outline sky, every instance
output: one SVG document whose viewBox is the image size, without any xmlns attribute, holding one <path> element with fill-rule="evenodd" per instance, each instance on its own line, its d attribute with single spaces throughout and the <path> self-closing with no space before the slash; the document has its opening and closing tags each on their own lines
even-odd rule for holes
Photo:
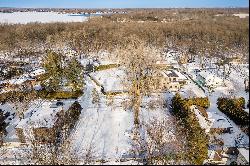
<svg viewBox="0 0 250 166">
<path fill-rule="evenodd" d="M 204 7 L 208 8 L 217 7 L 249 7 L 249 0 L 0 0 L 0 7 L 21 7 L 26 8 L 24 7 L 31 8 L 74 8 L 173 8 L 184 7 L 195 8 Z"/>
</svg>

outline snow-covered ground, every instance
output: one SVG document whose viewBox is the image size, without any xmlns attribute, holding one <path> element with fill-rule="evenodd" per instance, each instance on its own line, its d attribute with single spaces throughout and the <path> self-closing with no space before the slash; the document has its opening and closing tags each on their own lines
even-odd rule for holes
<svg viewBox="0 0 250 166">
<path fill-rule="evenodd" d="M 181 88 L 180 93 L 183 97 L 204 97 L 208 96 L 210 102 L 210 106 L 207 110 L 209 122 L 205 122 L 205 118 L 203 118 L 196 110 L 195 112 L 199 120 L 202 127 L 209 133 L 210 128 L 219 126 L 224 127 L 232 127 L 231 134 L 227 133 L 218 135 L 215 137 L 223 141 L 225 147 L 234 147 L 237 145 L 249 146 L 249 137 L 243 132 L 240 129 L 235 123 L 217 108 L 217 99 L 220 97 L 233 97 L 231 96 L 240 97 L 245 97 L 246 104 L 249 99 L 249 92 L 245 91 L 244 79 L 249 77 L 249 64 L 237 64 L 236 66 L 232 65 L 230 74 L 225 80 L 225 86 L 219 86 L 213 89 L 213 91 L 209 91 L 207 87 L 203 87 L 204 91 L 193 82 L 194 81 L 189 80 L 186 85 Z M 199 69 L 199 61 L 195 60 L 195 62 L 186 64 L 184 66 L 184 71 L 186 68 L 187 75 L 191 76 L 194 80 L 198 79 L 196 70 Z M 207 67 L 205 70 L 217 76 L 222 78 L 222 70 L 217 69 L 213 67 Z M 209 59 L 206 59 L 206 66 L 211 66 Z M 214 150 L 216 150 L 216 147 L 210 146 Z M 218 120 L 220 119 L 225 119 L 222 121 Z"/>
<path fill-rule="evenodd" d="M 249 13 L 241 13 L 237 14 L 233 14 L 234 16 L 238 16 L 240 18 L 244 18 L 249 17 Z"/>
<path fill-rule="evenodd" d="M 93 78 L 106 88 L 107 91 L 122 90 L 125 86 L 123 83 L 124 72 L 121 67 L 95 72 L 90 74 L 92 78 L 85 76 L 86 83 L 84 93 L 78 100 L 83 109 L 79 120 L 69 137 L 71 141 L 71 147 L 69 151 L 74 152 L 82 159 L 89 157 L 95 161 L 93 164 L 99 164 L 99 160 L 105 160 L 107 164 L 121 164 L 120 159 L 128 159 L 127 163 L 132 164 L 139 164 L 131 159 L 133 157 L 131 152 L 132 148 L 132 134 L 134 127 L 134 114 L 128 106 L 127 108 L 124 104 L 129 101 L 129 96 L 125 94 L 117 96 L 106 96 L 101 93 L 101 87 L 97 86 L 93 80 Z M 241 131 L 239 127 L 223 113 L 219 111 L 216 104 L 218 97 L 225 96 L 245 97 L 246 101 L 250 98 L 244 89 L 244 77 L 250 75 L 247 72 L 248 66 L 235 66 L 225 81 L 225 86 L 220 86 L 210 91 L 206 87 L 200 88 L 189 78 L 186 84 L 180 89 L 179 93 L 184 97 L 204 97 L 208 96 L 211 104 L 207 110 L 209 123 L 202 123 L 206 120 L 195 109 L 195 113 L 199 119 L 202 128 L 206 129 L 208 134 L 212 127 L 232 127 L 231 134 L 227 133 L 214 136 L 218 139 L 223 140 L 225 147 L 233 147 L 237 144 L 249 145 L 249 137 Z M 153 119 L 162 120 L 167 120 L 171 118 L 168 108 L 162 107 L 162 103 L 169 103 L 174 93 L 169 92 L 165 93 L 155 93 L 148 97 L 143 97 L 141 109 L 139 116 L 140 121 L 144 124 L 150 123 Z M 199 69 L 199 62 L 195 62 L 183 67 L 188 69 L 184 75 L 185 77 L 192 76 L 195 80 L 196 74 L 193 69 Z M 209 72 L 221 78 L 221 71 L 217 71 L 213 68 L 206 68 Z M 95 88 L 99 97 L 99 102 L 93 104 L 93 91 Z M 143 137 L 147 139 L 145 135 L 146 131 L 145 126 L 142 126 L 140 133 Z M 174 65 L 178 66 L 174 57 L 168 54 L 168 57 Z M 7 131 L 11 133 L 18 121 L 11 122 L 12 126 Z M 174 134 L 170 132 L 167 137 L 171 143 Z M 210 146 L 210 150 L 215 150 L 218 147 Z M 103 56 L 103 61 L 108 64 L 104 59 L 110 59 Z M 12 109 L 6 106 L 5 109 Z M 26 118 L 30 111 L 27 111 Z M 158 108 L 158 103 L 160 103 Z"/>
<path fill-rule="evenodd" d="M 121 95 L 110 98 L 101 93 L 101 88 L 96 85 L 88 76 L 85 76 L 86 84 L 83 96 L 77 99 L 83 108 L 83 109 L 78 122 L 76 124 L 69 137 L 71 144 L 69 151 L 74 153 L 84 162 L 85 157 L 90 157 L 93 162 L 92 164 L 96 164 L 101 163 L 98 161 L 104 161 L 110 164 L 141 164 L 134 160 L 133 159 L 134 155 L 132 151 L 134 123 L 134 114 L 132 110 L 124 106 L 123 103 L 130 100 L 128 95 Z M 159 107 L 154 105 L 154 110 L 144 106 L 148 103 L 157 101 L 160 97 L 164 101 L 166 95 L 164 93 L 160 94 L 155 93 L 150 97 L 144 97 L 139 117 L 142 124 L 149 124 L 151 121 L 156 119 L 160 121 L 164 121 L 171 120 L 170 114 L 167 108 Z M 22 147 L 24 147 L 17 143 L 12 143 L 7 146 L 7 153 L 8 161 L 4 160 L 8 163 L 13 163 L 17 164 L 20 160 L 14 158 L 15 155 L 19 156 L 23 154 Z M 39 102 L 46 108 L 50 106 L 46 102 L 34 101 L 34 104 L 31 104 L 31 108 L 24 115 L 25 119 L 27 119 L 34 108 Z M 92 95 L 94 87 L 97 90 L 100 101 L 99 103 L 92 103 L 93 96 Z M 167 141 L 170 142 L 174 139 L 174 133 L 168 130 L 167 137 Z M 146 129 L 144 125 L 142 128 L 142 133 L 143 138 L 146 138 Z M 38 111 L 37 113 L 33 113 L 33 117 L 37 114 L 43 111 Z M 17 123 L 13 123 L 13 125 L 18 125 L 19 119 L 17 119 Z M 12 109 L 5 105 L 5 108 Z M 14 131 L 14 126 L 10 129 Z M 1 162 L 1 156 L 0 158 L 0 164 Z"/>
<path fill-rule="evenodd" d="M 79 101 L 83 108 L 84 108 L 80 117 L 80 119 L 71 135 L 73 144 L 72 149 L 77 152 L 78 155 L 86 155 L 91 149 L 91 155 L 96 158 L 101 159 L 107 160 L 109 158 L 119 158 L 130 149 L 129 138 L 127 132 L 132 128 L 133 124 L 133 116 L 132 112 L 128 112 L 124 111 L 121 107 L 112 105 L 113 106 L 107 106 L 104 96 L 99 92 L 100 98 L 100 103 L 96 105 L 92 103 L 92 92 L 93 88 L 100 89 L 87 77 L 87 83 L 85 93 L 83 96 L 79 98 Z"/>
<path fill-rule="evenodd" d="M 71 136 L 72 138 L 72 150 L 76 152 L 80 156 L 84 158 L 85 154 L 89 154 L 95 159 L 104 160 L 110 163 L 114 162 L 119 164 L 119 159 L 130 158 L 134 157 L 130 155 L 132 140 L 131 136 L 134 125 L 133 111 L 124 108 L 122 104 L 124 101 L 128 101 L 128 95 L 116 96 L 110 101 L 100 92 L 100 88 L 91 80 L 87 77 L 87 83 L 85 93 L 79 100 L 79 101 L 84 109 L 83 110 L 78 123 Z M 156 109 L 152 111 L 147 110 L 143 107 L 140 114 L 140 119 L 144 122 L 148 122 L 154 118 L 163 119 L 169 118 L 169 112 L 161 109 Z M 92 104 L 92 91 L 94 87 L 99 91 L 100 103 L 98 104 Z M 150 99 L 145 98 L 145 103 Z"/>
<path fill-rule="evenodd" d="M 113 91 L 111 92 L 124 91 L 126 90 L 125 85 L 126 75 L 124 71 L 120 68 L 113 68 L 111 69 L 98 71 L 90 74 L 95 80 L 103 86 L 106 92 Z"/>
<path fill-rule="evenodd" d="M 50 23 L 51 22 L 82 22 L 87 20 L 87 17 L 82 15 L 79 15 L 73 16 L 69 14 L 61 14 L 54 12 L 15 12 L 13 13 L 0 13 L 0 23 L 19 24 L 26 24 L 32 22 Z"/>
</svg>

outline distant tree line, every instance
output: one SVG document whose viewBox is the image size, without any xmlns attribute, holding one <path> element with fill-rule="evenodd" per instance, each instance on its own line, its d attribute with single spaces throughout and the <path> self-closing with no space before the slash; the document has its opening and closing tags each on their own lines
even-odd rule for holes
<svg viewBox="0 0 250 166">
<path fill-rule="evenodd" d="M 213 15 L 217 13 L 232 13 L 236 11 L 231 11 L 223 10 L 219 11 L 206 9 L 194 10 L 183 9 L 177 10 L 165 10 L 135 10 L 125 14 L 116 14 L 105 16 L 92 18 L 88 21 L 81 23 L 49 23 L 45 24 L 33 23 L 25 25 L 14 25 L 0 24 L 0 49 L 5 52 L 14 52 L 17 54 L 21 54 L 26 51 L 30 54 L 40 51 L 44 51 L 51 48 L 58 49 L 62 49 L 65 45 L 75 50 L 79 53 L 97 52 L 101 50 L 106 50 L 111 51 L 117 48 L 124 47 L 130 42 L 131 36 L 136 36 L 144 42 L 150 45 L 160 48 L 167 47 L 171 44 L 171 48 L 176 48 L 183 51 L 184 54 L 200 54 L 203 56 L 221 56 L 225 54 L 229 56 L 233 49 L 247 58 L 249 47 L 249 32 L 248 19 L 241 19 L 237 17 L 224 16 L 218 17 Z M 161 15 L 168 18 L 182 17 L 172 21 L 168 21 L 164 23 L 157 21 Z M 128 16 L 132 20 L 124 23 L 120 20 L 125 20 Z M 137 23 L 137 16 L 139 21 L 143 17 L 144 22 Z M 150 21 L 152 18 L 157 19 L 156 21 Z M 184 17 L 190 18 L 186 21 Z"/>
</svg>

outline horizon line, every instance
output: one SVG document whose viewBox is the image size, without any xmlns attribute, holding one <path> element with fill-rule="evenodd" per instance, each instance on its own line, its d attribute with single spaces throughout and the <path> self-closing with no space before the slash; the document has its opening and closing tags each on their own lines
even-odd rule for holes
<svg viewBox="0 0 250 166">
<path fill-rule="evenodd" d="M 10 8 L 11 10 L 11 8 L 15 9 L 13 8 L 28 9 L 178 9 L 178 8 L 182 9 L 186 8 L 187 9 L 204 9 L 202 8 L 209 9 L 225 9 L 242 8 L 249 8 L 249 6 L 245 7 L 240 6 L 236 6 L 228 7 L 230 6 L 224 7 L 123 7 L 125 8 L 121 7 L 98 7 L 100 8 L 94 7 L 85 8 L 73 7 L 11 7 L 3 6 L 1 7 L 0 5 L 0 8 Z"/>
</svg>

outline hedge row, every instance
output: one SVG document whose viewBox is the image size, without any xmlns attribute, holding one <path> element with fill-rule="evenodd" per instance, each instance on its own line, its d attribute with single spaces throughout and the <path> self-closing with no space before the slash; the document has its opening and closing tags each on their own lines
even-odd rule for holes
<svg viewBox="0 0 250 166">
<path fill-rule="evenodd" d="M 217 102 L 217 106 L 220 111 L 224 113 L 238 125 L 247 126 L 249 123 L 249 112 L 248 114 L 245 110 L 244 112 L 245 104 L 245 100 L 243 97 L 237 98 L 226 98 L 220 97 L 222 98 L 218 98 Z"/>
<path fill-rule="evenodd" d="M 179 119 L 186 130 L 187 146 L 187 150 L 185 154 L 186 155 L 186 159 L 192 164 L 196 164 L 200 165 L 204 163 L 202 162 L 207 158 L 208 148 L 208 137 L 203 129 L 201 128 L 197 118 L 194 112 L 190 110 L 190 106 L 196 103 L 203 105 L 207 107 L 209 102 L 207 99 L 203 99 L 199 98 L 198 101 L 195 101 L 195 98 L 191 99 L 182 99 L 180 95 L 178 93 L 173 97 L 172 102 L 172 107 L 174 115 Z"/>
<path fill-rule="evenodd" d="M 41 98 L 44 99 L 75 99 L 79 97 L 83 94 L 83 91 L 80 90 L 76 91 L 57 91 L 49 92 L 45 90 L 37 91 L 33 91 L 35 90 L 28 92 L 21 92 L 14 91 L 3 93 L 0 96 L 0 102 L 6 103 L 4 102 L 18 101 L 22 102 L 22 99 L 29 93 L 33 93 L 32 98 L 33 99 Z"/>
<path fill-rule="evenodd" d="M 186 101 L 187 99 L 189 103 L 190 101 L 190 105 L 196 105 L 204 108 L 208 108 L 210 106 L 210 102 L 208 98 L 209 97 L 203 97 L 205 98 L 200 97 L 196 97 L 196 98 L 185 99 Z"/>
<path fill-rule="evenodd" d="M 94 67 L 94 71 L 98 71 L 105 70 L 118 67 L 120 66 L 117 64 L 109 64 L 107 65 L 102 65 L 96 66 Z"/>
<path fill-rule="evenodd" d="M 66 117 L 65 121 L 65 125 L 67 125 L 71 128 L 73 128 L 73 127 L 78 120 L 80 116 L 82 108 L 80 104 L 78 103 L 80 102 L 75 101 L 66 113 L 65 117 Z"/>
<path fill-rule="evenodd" d="M 1 93 L 0 98 L 0 102 L 2 103 L 14 101 L 18 101 L 23 102 L 21 101 L 25 98 L 23 97 L 29 95 L 27 94 L 32 94 L 34 100 L 35 99 L 37 98 L 37 92 L 35 91 L 24 92 L 20 91 L 8 91 L 10 92 Z"/>
<path fill-rule="evenodd" d="M 38 92 L 38 96 L 41 98 L 46 99 L 75 99 L 79 97 L 83 94 L 83 91 L 80 90 L 76 91 L 57 91 L 49 92 L 45 90 L 42 90 Z"/>
</svg>

